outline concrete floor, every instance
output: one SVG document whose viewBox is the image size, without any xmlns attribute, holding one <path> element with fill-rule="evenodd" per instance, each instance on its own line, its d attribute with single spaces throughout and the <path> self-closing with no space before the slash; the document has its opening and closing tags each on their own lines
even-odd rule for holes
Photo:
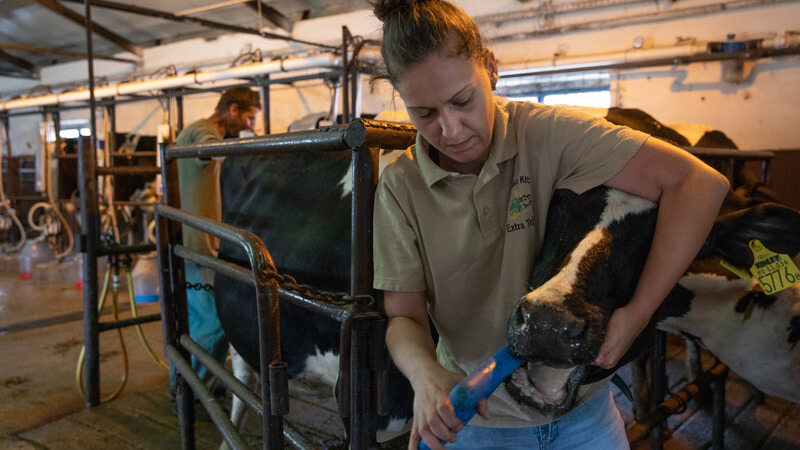
<svg viewBox="0 0 800 450">
<path fill-rule="evenodd" d="M 167 373 L 150 358 L 139 341 L 134 328 L 123 330 L 130 366 L 127 384 L 119 398 L 90 409 L 86 409 L 82 396 L 75 386 L 75 367 L 83 340 L 82 292 L 74 287 L 68 267 L 53 267 L 37 281 L 20 281 L 15 273 L 0 273 L 0 397 L 0 449 L 180 449 L 177 421 L 167 395 Z M 727 382 L 727 412 L 726 449 L 800 449 L 800 406 L 768 396 L 762 396 L 733 374 Z M 335 406 L 327 387 L 304 383 L 291 383 L 291 413 L 287 418 L 299 431 L 307 433 L 322 448 L 345 448 L 342 426 L 335 413 Z M 705 449 L 710 445 L 711 421 L 709 410 L 691 403 L 686 411 L 669 419 L 670 438 L 664 446 L 668 449 Z M 101 333 L 101 395 L 106 396 L 118 386 L 122 375 L 123 358 L 116 332 Z M 668 370 L 671 386 L 682 384 L 682 347 L 678 339 L 670 339 Z M 196 426 L 197 445 L 201 449 L 218 448 L 222 438 L 211 423 L 198 422 Z M 150 323 L 142 326 L 145 335 L 158 355 L 163 358 L 161 324 Z M 617 391 L 616 400 L 627 424 L 633 417 L 630 403 Z M 259 425 L 252 418 L 244 436 L 253 444 L 259 446 Z M 158 304 L 140 304 L 139 314 L 153 314 L 159 311 Z M 119 295 L 124 311 L 121 317 L 129 317 L 127 295 Z M 108 307 L 101 320 L 111 320 Z M 622 369 L 623 378 L 630 380 L 629 370 Z M 649 448 L 643 441 L 633 448 Z"/>
</svg>

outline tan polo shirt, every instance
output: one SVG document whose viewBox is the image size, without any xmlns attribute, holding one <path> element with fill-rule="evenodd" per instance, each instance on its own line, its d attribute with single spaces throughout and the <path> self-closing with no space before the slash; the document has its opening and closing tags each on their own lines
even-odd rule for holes
<svg viewBox="0 0 800 450">
<path fill-rule="evenodd" d="M 592 117 L 572 109 L 496 98 L 493 140 L 487 161 L 478 175 L 447 172 L 434 163 L 428 155 L 429 144 L 418 134 L 416 143 L 382 173 L 377 190 L 374 219 L 374 288 L 384 290 L 426 292 L 429 313 L 440 335 L 437 354 L 440 363 L 448 369 L 467 374 L 507 343 L 506 322 L 514 304 L 527 292 L 529 274 L 544 235 L 547 209 L 554 190 L 564 188 L 580 193 L 606 182 L 624 166 L 646 140 L 646 134 Z M 471 425 L 497 427 L 533 426 L 551 421 L 528 408 L 523 410 L 501 386 L 489 400 L 492 421 L 488 423 L 476 415 Z M 599 389 L 604 382 L 582 388 L 580 401 Z"/>
</svg>

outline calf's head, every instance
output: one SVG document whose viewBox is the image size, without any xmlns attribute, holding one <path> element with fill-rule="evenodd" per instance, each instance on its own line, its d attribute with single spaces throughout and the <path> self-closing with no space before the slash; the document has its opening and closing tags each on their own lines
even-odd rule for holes
<svg viewBox="0 0 800 450">
<path fill-rule="evenodd" d="M 632 295 L 649 250 L 658 209 L 652 202 L 601 186 L 580 195 L 564 190 L 557 191 L 552 198 L 549 209 L 544 244 L 535 262 L 530 281 L 531 289 L 516 305 L 508 321 L 508 337 L 513 354 L 527 362 L 506 381 L 506 388 L 517 401 L 556 416 L 570 410 L 580 384 L 598 380 L 612 372 L 589 366 L 599 351 L 611 313 L 628 302 Z M 633 348 L 620 363 L 627 362 L 639 348 Z"/>
<path fill-rule="evenodd" d="M 512 353 L 528 362 L 506 379 L 505 388 L 520 403 L 534 407 L 547 414 L 558 416 L 572 409 L 578 386 L 602 379 L 637 356 L 643 349 L 655 324 L 666 317 L 683 315 L 689 312 L 694 293 L 679 284 L 674 287 L 652 318 L 648 326 L 634 342 L 615 368 L 608 370 L 589 365 L 595 358 L 603 341 L 611 314 L 630 300 L 649 252 L 656 221 L 657 209 L 654 203 L 605 187 L 598 187 L 580 195 L 567 191 L 557 191 L 552 198 L 548 214 L 544 243 L 533 268 L 530 281 L 531 290 L 515 306 L 508 320 L 508 337 Z M 719 259 L 724 259 L 734 266 L 746 270 L 754 263 L 747 243 L 758 238 L 768 249 L 795 256 L 800 250 L 800 213 L 778 204 L 763 204 L 719 217 L 696 258 L 696 262 L 709 261 L 718 266 Z"/>
</svg>

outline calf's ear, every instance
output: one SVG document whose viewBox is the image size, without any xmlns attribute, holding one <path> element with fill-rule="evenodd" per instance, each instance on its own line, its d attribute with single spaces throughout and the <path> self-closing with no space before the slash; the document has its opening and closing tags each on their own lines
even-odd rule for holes
<svg viewBox="0 0 800 450">
<path fill-rule="evenodd" d="M 697 259 L 706 259 L 717 257 L 724 259 L 738 268 L 747 269 L 753 265 L 753 255 L 748 245 L 751 240 L 758 239 L 769 249 L 780 254 L 786 254 L 793 258 L 800 252 L 800 212 L 785 206 L 773 203 L 766 203 L 721 216 L 717 220 L 699 253 Z"/>
</svg>

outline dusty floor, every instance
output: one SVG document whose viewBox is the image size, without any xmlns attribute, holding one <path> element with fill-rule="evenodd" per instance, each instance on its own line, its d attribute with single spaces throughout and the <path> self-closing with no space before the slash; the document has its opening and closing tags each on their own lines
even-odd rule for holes
<svg viewBox="0 0 800 450">
<path fill-rule="evenodd" d="M 149 357 L 133 329 L 123 331 L 130 366 L 127 384 L 119 398 L 90 409 L 85 408 L 83 397 L 75 386 L 75 367 L 82 344 L 82 294 L 67 277 L 46 276 L 47 282 L 22 281 L 13 272 L 0 274 L 0 397 L 0 449 L 180 449 L 177 421 L 167 395 L 167 373 Z M 761 397 L 734 375 L 727 382 L 727 411 L 726 449 L 800 449 L 800 406 L 771 397 Z M 299 431 L 308 432 L 321 447 L 343 447 L 343 429 L 335 414 L 335 405 L 322 387 L 293 384 L 290 419 Z M 664 447 L 668 449 L 704 449 L 710 445 L 711 419 L 708 408 L 699 408 L 692 402 L 684 413 L 670 417 L 670 438 Z M 105 396 L 116 389 L 122 376 L 123 356 L 115 331 L 101 334 L 101 395 Z M 672 386 L 683 384 L 680 340 L 671 339 L 668 372 Z M 198 449 L 218 448 L 221 438 L 211 423 L 198 422 L 196 430 Z M 145 335 L 158 355 L 163 358 L 161 323 L 151 323 L 142 326 Z M 627 424 L 633 419 L 630 403 L 617 392 L 616 398 Z M 258 426 L 252 418 L 246 438 L 258 446 Z M 140 315 L 159 312 L 158 304 L 139 304 Z M 120 296 L 124 317 L 131 315 L 125 294 Z M 111 320 L 108 308 L 101 320 Z M 629 371 L 622 370 L 623 378 L 629 379 Z M 647 448 L 647 443 L 640 443 L 634 448 Z"/>
</svg>

